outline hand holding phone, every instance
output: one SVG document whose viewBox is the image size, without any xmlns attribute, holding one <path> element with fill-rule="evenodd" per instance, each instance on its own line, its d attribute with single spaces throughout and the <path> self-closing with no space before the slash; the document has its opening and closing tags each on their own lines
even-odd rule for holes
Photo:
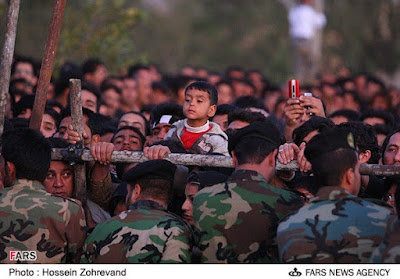
<svg viewBox="0 0 400 279">
<path fill-rule="evenodd" d="M 300 96 L 299 84 L 298 80 L 293 79 L 288 82 L 289 90 L 289 99 L 298 99 Z"/>
</svg>

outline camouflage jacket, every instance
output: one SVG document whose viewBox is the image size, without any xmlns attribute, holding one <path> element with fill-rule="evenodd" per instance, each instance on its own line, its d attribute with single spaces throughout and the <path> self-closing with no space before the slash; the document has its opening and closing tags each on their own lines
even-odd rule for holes
<svg viewBox="0 0 400 279">
<path fill-rule="evenodd" d="M 84 248 L 84 252 L 81 259 L 81 263 L 186 263 L 190 262 L 190 251 L 192 239 L 192 233 L 190 227 L 183 220 L 169 212 L 161 205 L 153 201 L 147 200 L 140 200 L 129 207 L 129 210 L 118 215 L 97 226 L 87 239 Z"/>
<path fill-rule="evenodd" d="M 278 261 L 278 253 L 276 241 L 276 230 L 280 219 L 303 205 L 303 200 L 294 193 L 286 190 L 269 185 L 263 176 L 255 171 L 245 170 L 236 170 L 227 182 L 204 188 L 196 194 L 194 202 L 195 242 L 202 254 L 202 262 L 211 263 L 265 263 Z"/>
<path fill-rule="evenodd" d="M 293 263 L 363 263 L 367 262 L 372 252 L 380 243 L 384 236 L 387 222 L 391 215 L 391 211 L 385 208 L 355 196 L 340 187 L 322 187 L 317 193 L 315 198 L 311 199 L 309 204 L 303 207 L 296 213 L 289 216 L 279 224 L 277 235 L 280 258 L 282 262 Z"/>
<path fill-rule="evenodd" d="M 0 191 L 0 262 L 5 263 L 15 263 L 18 257 L 14 257 L 16 251 L 24 252 L 33 250 L 36 255 L 36 259 L 30 258 L 30 261 L 21 260 L 20 262 L 32 263 L 62 263 L 79 261 L 82 249 L 86 236 L 86 224 L 83 210 L 79 203 L 75 200 L 52 195 L 47 193 L 43 185 L 37 182 L 24 179 L 20 179 L 15 181 L 12 187 L 4 189 Z"/>
<path fill-rule="evenodd" d="M 397 215 L 392 216 L 388 223 L 387 228 L 387 232 L 382 243 L 381 243 L 377 249 L 375 249 L 370 258 L 370 262 L 375 263 L 400 263 L 400 222 Z"/>
</svg>

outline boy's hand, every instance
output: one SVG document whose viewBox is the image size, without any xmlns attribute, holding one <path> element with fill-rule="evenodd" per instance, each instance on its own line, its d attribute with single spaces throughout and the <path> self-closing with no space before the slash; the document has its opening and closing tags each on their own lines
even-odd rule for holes
<svg viewBox="0 0 400 279">
<path fill-rule="evenodd" d="M 69 125 L 67 130 L 67 134 L 68 136 L 67 141 L 71 144 L 75 144 L 82 141 L 81 140 L 81 139 L 78 132 L 74 130 L 73 126 L 71 125 Z M 83 132 L 82 136 L 86 147 L 90 147 L 90 139 L 86 132 Z"/>
<path fill-rule="evenodd" d="M 284 111 L 286 123 L 287 126 L 292 127 L 296 126 L 296 125 L 304 113 L 305 111 L 304 107 L 300 104 L 300 100 L 296 99 L 288 99 L 285 106 Z"/>
<path fill-rule="evenodd" d="M 166 155 L 171 153 L 170 149 L 166 146 L 160 145 L 156 145 L 149 147 L 145 147 L 143 151 L 145 156 L 150 160 L 160 159 L 164 159 L 164 158 Z"/>
<path fill-rule="evenodd" d="M 112 153 L 114 150 L 114 144 L 106 142 L 97 142 L 92 145 L 90 149 L 91 149 L 91 153 L 95 160 L 99 163 L 103 165 L 108 165 L 111 163 L 111 159 Z"/>
</svg>

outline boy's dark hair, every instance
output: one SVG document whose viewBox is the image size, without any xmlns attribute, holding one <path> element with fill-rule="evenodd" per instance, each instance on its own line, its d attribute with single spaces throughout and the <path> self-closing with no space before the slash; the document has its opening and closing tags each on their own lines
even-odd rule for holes
<svg viewBox="0 0 400 279">
<path fill-rule="evenodd" d="M 228 114 L 234 111 L 240 110 L 241 109 L 233 105 L 227 104 L 222 104 L 217 106 L 216 114 L 214 115 L 223 115 Z"/>
<path fill-rule="evenodd" d="M 313 160 L 312 167 L 313 173 L 318 186 L 336 186 L 341 184 L 344 173 L 350 168 L 354 169 L 357 163 L 358 158 L 354 150 L 346 148 L 339 148 L 339 149 L 323 154 L 319 156 Z"/>
<path fill-rule="evenodd" d="M 360 122 L 351 122 L 343 123 L 337 126 L 341 128 L 341 129 L 345 129 L 352 133 L 356 144 L 356 148 L 358 152 L 364 152 L 370 149 L 371 157 L 368 161 L 369 164 L 377 164 L 380 158 L 379 147 L 377 141 L 375 132 L 371 125 Z"/>
<path fill-rule="evenodd" d="M 384 120 L 385 124 L 389 126 L 389 127 L 393 127 L 394 125 L 394 118 L 392 114 L 384 110 L 380 109 L 372 109 L 365 111 L 361 116 L 361 121 L 363 121 L 368 118 L 374 118 L 372 117 L 379 118 L 380 118 Z"/>
<path fill-rule="evenodd" d="M 16 168 L 16 178 L 21 179 L 36 180 L 42 182 L 45 178 L 50 165 L 51 155 L 51 148 L 47 139 L 37 131 L 27 128 L 17 128 L 19 129 L 14 129 L 7 132 L 3 135 L 2 150 L 2 154 L 5 160 L 13 163 Z"/>
<path fill-rule="evenodd" d="M 94 113 L 93 111 L 86 108 L 82 108 L 83 115 L 85 115 L 89 118 L 86 124 L 90 129 L 92 134 L 92 136 L 98 134 L 98 135 L 101 133 L 102 125 L 98 114 Z M 69 106 L 68 107 L 63 109 L 60 113 L 61 117 L 60 116 L 60 121 L 66 117 L 71 115 L 71 110 Z"/>
<path fill-rule="evenodd" d="M 250 124 L 256 121 L 264 121 L 266 118 L 262 113 L 258 112 L 253 112 L 249 110 L 245 109 L 241 109 L 230 112 L 228 115 L 228 121 L 229 125 L 232 121 L 238 120 L 250 123 Z"/>
<path fill-rule="evenodd" d="M 293 142 L 298 146 L 301 144 L 306 136 L 313 131 L 318 131 L 319 133 L 327 131 L 335 127 L 335 124 L 330 120 L 323 117 L 315 116 L 314 116 L 293 131 Z"/>
<path fill-rule="evenodd" d="M 262 109 L 266 111 L 267 111 L 263 104 L 262 103 L 258 98 L 251 96 L 242 96 L 235 99 L 236 100 L 232 103 L 237 107 L 242 108 L 248 108 L 252 107 Z"/>
<path fill-rule="evenodd" d="M 111 142 L 113 142 L 115 138 L 116 134 L 122 130 L 127 130 L 125 129 L 131 130 L 137 134 L 138 134 L 141 141 L 142 146 L 142 148 L 146 140 L 144 135 L 142 134 L 138 128 L 131 126 L 124 126 L 120 128 L 114 133 L 114 134 L 110 141 Z"/>
<path fill-rule="evenodd" d="M 104 65 L 104 64 L 100 59 L 96 58 L 89 58 L 83 63 L 82 68 L 82 75 L 86 74 L 87 73 L 94 73 L 96 70 L 98 66 Z"/>
<path fill-rule="evenodd" d="M 187 86 L 185 90 L 185 95 L 187 94 L 188 90 L 193 90 L 193 89 L 209 93 L 210 101 L 211 105 L 216 105 L 218 102 L 218 94 L 217 90 L 214 86 L 207 82 L 203 81 L 195 81 Z"/>
<path fill-rule="evenodd" d="M 344 109 L 340 110 L 338 110 L 332 113 L 329 117 L 330 118 L 336 117 L 338 116 L 342 116 L 348 119 L 348 121 L 359 121 L 361 116 L 359 112 L 354 110 Z"/>
</svg>

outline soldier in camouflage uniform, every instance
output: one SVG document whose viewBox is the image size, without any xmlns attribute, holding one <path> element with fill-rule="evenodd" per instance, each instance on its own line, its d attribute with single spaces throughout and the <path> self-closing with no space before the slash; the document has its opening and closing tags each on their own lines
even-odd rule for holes
<svg viewBox="0 0 400 279">
<path fill-rule="evenodd" d="M 269 185 L 268 182 L 274 174 L 276 150 L 281 142 L 280 132 L 270 121 L 264 122 L 255 122 L 244 128 L 237 130 L 229 139 L 229 147 L 235 167 L 235 171 L 227 182 L 204 188 L 195 195 L 194 205 L 195 242 L 202 254 L 202 262 L 207 263 L 266 263 L 278 261 L 278 253 L 276 241 L 276 231 L 279 220 L 289 213 L 298 209 L 303 205 L 302 199 L 295 193 Z"/>
<path fill-rule="evenodd" d="M 172 193 L 172 184 L 176 166 L 165 160 L 154 160 L 139 164 L 127 172 L 122 178 L 128 182 L 128 192 L 127 201 L 129 205 L 128 210 L 97 226 L 87 240 L 84 248 L 84 252 L 80 263 L 190 263 L 190 254 L 192 233 L 189 225 L 180 218 L 167 211 L 167 205 L 171 199 Z"/>
<path fill-rule="evenodd" d="M 372 252 L 382 240 L 385 233 L 386 224 L 391 216 L 391 211 L 388 209 L 357 197 L 360 189 L 360 179 L 358 155 L 354 147 L 354 139 L 351 133 L 341 128 L 336 128 L 315 136 L 306 146 L 305 155 L 312 165 L 314 175 L 319 188 L 314 199 L 311 199 L 309 204 L 287 218 L 279 224 L 277 235 L 280 258 L 282 262 L 291 263 L 363 263 L 367 262 Z"/>
<path fill-rule="evenodd" d="M 0 263 L 13 263 L 17 262 L 28 263 L 66 263 L 79 261 L 86 234 L 86 224 L 83 209 L 77 201 L 52 195 L 47 192 L 42 184 L 50 164 L 51 149 L 49 144 L 45 138 L 37 132 L 29 129 L 18 129 L 4 134 L 2 150 L 9 178 L 3 181 L 13 181 L 12 185 L 7 185 L 0 193 Z M 20 257 L 23 252 L 32 252 L 35 256 L 25 257 Z M 13 257 L 18 252 L 19 257 Z"/>
</svg>

